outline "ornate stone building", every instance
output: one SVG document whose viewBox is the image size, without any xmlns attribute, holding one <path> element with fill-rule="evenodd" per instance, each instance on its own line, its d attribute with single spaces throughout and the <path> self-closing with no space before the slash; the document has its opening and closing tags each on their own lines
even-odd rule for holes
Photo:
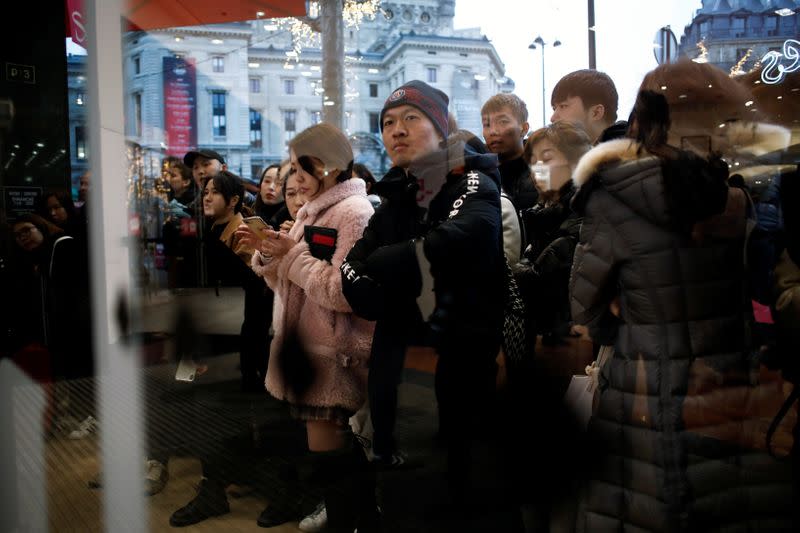
<svg viewBox="0 0 800 533">
<path fill-rule="evenodd" d="M 193 116 L 189 119 L 193 142 L 198 146 L 212 148 L 225 156 L 231 170 L 247 178 L 257 179 L 260 168 L 286 157 L 286 143 L 294 134 L 321 120 L 324 100 L 321 84 L 322 57 L 319 45 L 304 43 L 297 55 L 298 38 L 279 20 L 264 19 L 232 24 L 175 28 L 126 34 L 124 45 L 126 137 L 142 146 L 146 157 L 157 163 L 166 153 L 179 151 L 171 147 L 168 119 L 173 96 L 165 97 L 173 69 L 168 58 L 178 58 L 194 65 L 194 78 L 183 105 Z M 384 1 L 375 20 L 364 19 L 359 26 L 344 26 L 346 87 L 344 102 L 345 128 L 355 149 L 357 161 L 366 163 L 378 176 L 388 165 L 379 132 L 379 114 L 384 100 L 393 88 L 411 79 L 421 79 L 446 92 L 451 98 L 450 109 L 461 126 L 479 134 L 481 129 L 479 112 L 482 102 L 497 92 L 513 90 L 513 81 L 504 77 L 504 65 L 491 43 L 477 29 L 455 30 L 453 26 L 455 0 L 408 0 L 404 2 Z"/>
<path fill-rule="evenodd" d="M 800 0 L 703 0 L 693 19 L 685 28 L 680 44 L 680 52 L 691 58 L 698 58 L 703 55 L 702 46 L 707 50 L 707 61 L 728 71 L 739 63 L 740 69 L 746 72 L 769 51 L 781 51 L 784 43 L 787 39 L 796 39 L 800 33 Z"/>
</svg>

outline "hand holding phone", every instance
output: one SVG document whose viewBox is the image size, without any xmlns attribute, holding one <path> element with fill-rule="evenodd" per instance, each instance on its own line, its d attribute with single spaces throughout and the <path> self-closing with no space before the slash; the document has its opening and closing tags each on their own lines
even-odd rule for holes
<svg viewBox="0 0 800 533">
<path fill-rule="evenodd" d="M 268 224 L 259 216 L 251 216 L 243 219 L 244 224 L 246 224 L 256 235 L 259 239 L 263 240 L 268 238 L 269 236 L 268 232 L 272 230 L 272 227 Z"/>
</svg>

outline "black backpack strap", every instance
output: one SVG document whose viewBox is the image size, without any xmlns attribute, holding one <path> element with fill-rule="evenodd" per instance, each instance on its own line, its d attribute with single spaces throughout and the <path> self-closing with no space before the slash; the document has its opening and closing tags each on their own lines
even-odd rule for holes
<svg viewBox="0 0 800 533">
<path fill-rule="evenodd" d="M 789 395 L 772 421 L 766 433 L 766 445 L 768 453 L 773 457 L 777 458 L 772 449 L 772 437 L 785 416 L 796 400 L 797 401 L 800 396 L 800 389 L 796 384 Z"/>
</svg>

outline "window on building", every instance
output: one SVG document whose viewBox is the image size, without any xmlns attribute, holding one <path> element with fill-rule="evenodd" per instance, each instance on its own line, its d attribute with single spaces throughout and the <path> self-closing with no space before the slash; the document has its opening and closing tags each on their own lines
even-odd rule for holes
<svg viewBox="0 0 800 533">
<path fill-rule="evenodd" d="M 261 79 L 259 78 L 250 78 L 249 81 L 249 89 L 251 93 L 260 93 L 261 91 Z"/>
<path fill-rule="evenodd" d="M 293 79 L 284 79 L 284 94 L 289 95 L 294 95 L 295 93 L 295 80 Z"/>
<path fill-rule="evenodd" d="M 253 148 L 262 148 L 262 117 L 260 112 L 251 108 L 249 111 L 249 132 L 250 146 Z"/>
<path fill-rule="evenodd" d="M 212 56 L 212 71 L 216 73 L 220 73 L 224 72 L 224 56 Z"/>
<path fill-rule="evenodd" d="M 405 84 L 406 80 L 405 79 L 405 73 L 404 69 L 400 71 L 399 75 L 400 77 L 400 81 L 399 85 L 401 85 Z"/>
<path fill-rule="evenodd" d="M 134 136 L 141 137 L 142 133 L 142 93 L 135 93 L 133 97 Z"/>
<path fill-rule="evenodd" d="M 310 121 L 313 126 L 322 122 L 322 115 L 321 111 L 311 111 L 310 114 Z"/>
<path fill-rule="evenodd" d="M 290 140 L 294 135 L 296 131 L 296 110 L 292 109 L 288 109 L 283 111 L 284 125 L 284 130 L 287 140 Z"/>
<path fill-rule="evenodd" d="M 226 137 L 226 93 L 222 91 L 214 91 L 212 94 L 212 125 L 213 135 L 216 137 Z"/>
<path fill-rule="evenodd" d="M 710 28 L 710 24 L 709 21 L 702 21 L 699 26 L 699 30 L 701 35 L 701 37 L 707 36 Z"/>
<path fill-rule="evenodd" d="M 137 75 L 141 73 L 141 60 L 140 56 L 137 55 L 132 58 L 133 71 L 134 75 Z"/>
<path fill-rule="evenodd" d="M 371 112 L 368 119 L 369 121 L 369 129 L 370 133 L 376 134 L 380 134 L 380 114 Z"/>
<path fill-rule="evenodd" d="M 437 68 L 435 67 L 427 67 L 427 82 L 430 83 L 436 83 L 437 81 Z"/>
<path fill-rule="evenodd" d="M 261 172 L 262 168 L 262 165 L 255 164 L 251 164 L 251 179 L 257 181 L 260 179 Z"/>
<path fill-rule="evenodd" d="M 735 17 L 732 21 L 732 32 L 735 37 L 744 37 L 746 29 L 746 19 L 742 17 Z"/>
<path fill-rule="evenodd" d="M 75 126 L 75 143 L 76 155 L 77 159 L 87 159 L 87 152 L 85 130 L 84 126 Z"/>
<path fill-rule="evenodd" d="M 378 84 L 376 83 L 370 83 L 369 86 L 369 96 L 374 98 L 379 96 L 378 95 Z"/>
<path fill-rule="evenodd" d="M 767 31 L 767 36 L 773 36 L 777 34 L 778 21 L 778 17 L 773 16 L 769 16 L 764 18 L 764 26 Z"/>
<path fill-rule="evenodd" d="M 75 101 L 76 105 L 81 106 L 83 106 L 85 101 L 85 96 L 83 92 L 79 90 L 76 94 Z"/>
</svg>

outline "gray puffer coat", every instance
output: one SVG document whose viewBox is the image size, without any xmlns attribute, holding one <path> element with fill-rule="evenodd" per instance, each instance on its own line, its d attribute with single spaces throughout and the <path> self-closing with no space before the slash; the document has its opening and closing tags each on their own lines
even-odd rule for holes
<svg viewBox="0 0 800 533">
<path fill-rule="evenodd" d="M 593 443 L 590 478 L 583 491 L 578 516 L 578 531 L 705 531 L 730 527 L 775 528 L 775 511 L 792 495 L 769 484 L 785 478 L 782 467 L 754 448 L 745 417 L 748 392 L 743 281 L 743 249 L 746 205 L 741 191 L 726 188 L 725 169 L 676 150 L 677 159 L 664 160 L 649 154 L 628 138 L 600 144 L 580 161 L 573 178 L 579 189 L 572 207 L 584 217 L 570 280 L 571 305 L 574 323 L 587 325 L 593 337 L 615 346 L 615 354 L 601 372 L 599 405 L 588 426 Z M 619 317 L 610 310 L 614 301 L 619 304 Z"/>
</svg>

